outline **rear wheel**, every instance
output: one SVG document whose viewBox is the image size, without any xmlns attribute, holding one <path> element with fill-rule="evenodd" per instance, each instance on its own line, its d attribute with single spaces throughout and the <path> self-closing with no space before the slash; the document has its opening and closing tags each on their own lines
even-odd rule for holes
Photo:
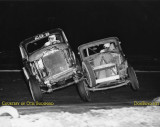
<svg viewBox="0 0 160 127">
<path fill-rule="evenodd" d="M 133 68 L 134 67 L 129 66 L 128 69 L 128 74 L 131 85 L 132 89 L 136 91 L 139 89 L 139 83 L 137 77 Z"/>
<path fill-rule="evenodd" d="M 90 91 L 86 88 L 88 88 L 88 86 L 85 80 L 84 80 L 82 81 L 81 81 L 77 84 L 79 93 L 80 96 L 83 101 L 87 102 L 91 101 Z"/>
<path fill-rule="evenodd" d="M 30 77 L 28 81 L 29 85 L 29 86 L 33 100 L 36 101 L 42 102 L 43 100 L 42 93 L 38 82 L 33 76 L 31 77 Z"/>
</svg>

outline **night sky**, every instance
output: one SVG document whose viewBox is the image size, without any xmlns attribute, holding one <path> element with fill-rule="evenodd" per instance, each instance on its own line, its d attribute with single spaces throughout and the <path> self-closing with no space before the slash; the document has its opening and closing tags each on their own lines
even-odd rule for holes
<svg viewBox="0 0 160 127">
<path fill-rule="evenodd" d="M 121 40 L 123 49 L 125 54 L 138 55 L 159 55 L 159 46 L 158 46 L 160 42 L 159 38 L 160 32 L 160 1 L 143 1 L 145 0 L 135 1 L 130 0 L 128 1 L 88 1 L 73 1 L 67 0 L 58 2 L 58 1 L 22 1 L 0 1 L 0 51 L 11 50 L 18 51 L 18 47 L 20 42 L 27 38 L 48 30 L 59 27 L 63 29 L 68 39 L 71 46 L 76 53 L 77 51 L 77 47 L 81 44 L 100 39 L 108 37 L 115 36 Z"/>
</svg>

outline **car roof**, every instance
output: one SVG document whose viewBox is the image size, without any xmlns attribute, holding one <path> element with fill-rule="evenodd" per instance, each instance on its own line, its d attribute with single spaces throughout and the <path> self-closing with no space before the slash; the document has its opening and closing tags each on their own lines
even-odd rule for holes
<svg viewBox="0 0 160 127">
<path fill-rule="evenodd" d="M 106 38 L 94 41 L 80 45 L 78 48 L 78 50 L 82 50 L 92 46 L 103 44 L 113 42 L 115 42 L 118 46 L 119 42 L 118 44 L 119 40 L 117 37 L 109 37 L 107 38 Z"/>
</svg>

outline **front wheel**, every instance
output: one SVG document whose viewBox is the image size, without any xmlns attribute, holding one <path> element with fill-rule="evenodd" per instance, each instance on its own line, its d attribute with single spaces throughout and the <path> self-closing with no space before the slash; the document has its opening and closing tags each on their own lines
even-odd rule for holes
<svg viewBox="0 0 160 127">
<path fill-rule="evenodd" d="M 82 64 L 82 68 L 85 76 L 87 80 L 87 84 L 88 83 L 90 87 L 92 87 L 96 86 L 96 81 L 94 72 L 89 62 L 87 61 L 83 61 Z"/>
<path fill-rule="evenodd" d="M 82 81 L 81 81 L 77 84 L 78 90 L 80 96 L 83 101 L 87 102 L 91 101 L 90 91 L 86 88 L 88 88 L 87 82 L 84 80 Z"/>
<path fill-rule="evenodd" d="M 36 101 L 42 102 L 43 101 L 42 94 L 38 81 L 33 77 L 30 77 L 28 81 L 29 85 L 29 86 L 33 100 Z"/>
<path fill-rule="evenodd" d="M 128 69 L 128 74 L 131 85 L 132 89 L 135 91 L 137 91 L 139 88 L 139 83 L 134 70 L 133 67 L 129 66 Z"/>
</svg>

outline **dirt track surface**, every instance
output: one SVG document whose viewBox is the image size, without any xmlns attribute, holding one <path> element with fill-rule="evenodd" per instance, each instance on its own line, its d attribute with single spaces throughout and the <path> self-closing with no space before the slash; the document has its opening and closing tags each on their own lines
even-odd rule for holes
<svg viewBox="0 0 160 127">
<path fill-rule="evenodd" d="M 137 73 L 137 75 L 140 85 L 140 90 L 136 92 L 132 91 L 132 89 L 128 86 L 124 86 L 119 88 L 107 90 L 105 91 L 93 92 L 92 97 L 92 102 L 88 103 L 89 104 L 93 104 L 104 103 L 107 105 L 109 105 L 113 103 L 117 103 L 117 105 L 122 105 L 126 103 L 127 103 L 131 106 L 133 105 L 134 101 L 140 101 L 151 100 L 156 97 L 159 96 L 160 90 L 160 73 Z M 14 72 L 10 73 L 0 73 L 0 102 L 4 101 L 7 102 L 25 102 L 29 101 L 31 102 L 33 101 L 31 97 L 30 92 L 27 86 L 24 81 L 23 76 L 21 72 L 19 73 Z M 76 85 L 72 85 L 63 89 L 57 90 L 50 94 L 44 94 L 44 101 L 49 102 L 53 102 L 55 106 L 56 105 L 61 105 L 78 104 L 87 105 L 80 98 L 77 91 Z"/>
</svg>

